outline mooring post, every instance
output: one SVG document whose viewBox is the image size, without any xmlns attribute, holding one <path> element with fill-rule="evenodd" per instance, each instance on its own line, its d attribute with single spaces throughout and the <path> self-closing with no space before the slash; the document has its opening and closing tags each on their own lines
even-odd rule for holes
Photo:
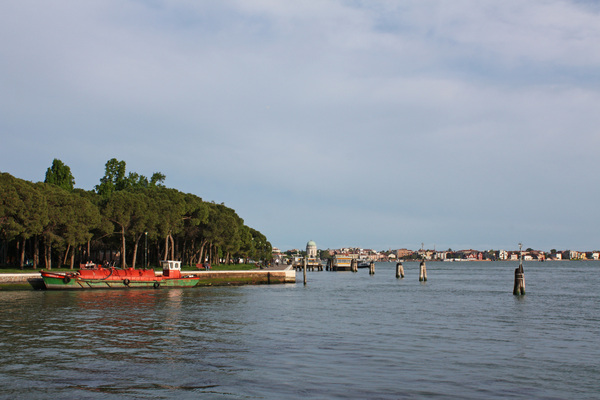
<svg viewBox="0 0 600 400">
<path fill-rule="evenodd" d="M 306 258 L 304 258 L 303 263 L 303 277 L 304 285 L 308 284 L 307 283 L 307 278 L 306 274 L 307 268 L 307 262 Z"/>
<path fill-rule="evenodd" d="M 351 271 L 353 272 L 357 272 L 358 270 L 357 266 L 357 262 L 356 259 L 353 258 L 351 261 Z"/>
<path fill-rule="evenodd" d="M 371 261 L 370 264 L 370 269 L 369 271 L 370 275 L 374 275 L 375 273 L 375 265 L 374 261 Z"/>
<path fill-rule="evenodd" d="M 404 278 L 404 273 L 403 266 L 401 262 L 398 262 L 396 265 L 396 278 Z"/>
<path fill-rule="evenodd" d="M 427 277 L 426 266 L 424 259 L 420 264 L 420 269 L 419 280 L 420 282 L 427 281 Z"/>
<path fill-rule="evenodd" d="M 513 295 L 525 295 L 525 282 L 524 273 L 522 265 L 515 269 L 515 280 L 514 284 Z"/>
<path fill-rule="evenodd" d="M 519 267 L 515 269 L 515 279 L 514 284 L 513 295 L 525 295 L 525 283 L 523 263 L 522 254 L 522 245 L 523 244 L 519 243 L 520 251 L 520 260 Z"/>
</svg>

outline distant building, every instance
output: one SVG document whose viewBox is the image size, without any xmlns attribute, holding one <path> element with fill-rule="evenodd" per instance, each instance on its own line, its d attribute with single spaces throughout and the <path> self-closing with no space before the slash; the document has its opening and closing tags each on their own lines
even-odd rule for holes
<svg viewBox="0 0 600 400">
<path fill-rule="evenodd" d="M 307 258 L 316 258 L 317 256 L 317 246 L 315 242 L 311 240 L 307 243 L 306 248 L 306 250 Z"/>
<path fill-rule="evenodd" d="M 413 252 L 414 251 L 403 248 L 405 249 L 400 249 L 396 251 L 396 254 L 398 258 L 402 258 L 407 257 L 413 254 Z"/>
</svg>

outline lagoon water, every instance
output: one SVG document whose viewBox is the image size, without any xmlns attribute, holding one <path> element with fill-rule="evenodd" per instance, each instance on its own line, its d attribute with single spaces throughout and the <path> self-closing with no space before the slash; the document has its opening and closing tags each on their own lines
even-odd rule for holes
<svg viewBox="0 0 600 400">
<path fill-rule="evenodd" d="M 365 268 L 357 272 L 308 272 L 308 284 L 304 286 L 299 272 L 296 284 L 186 289 L 66 292 L 38 291 L 0 292 L 0 398 L 55 399 L 120 399 L 124 398 L 183 399 L 414 399 L 423 398 L 470 399 L 587 399 L 600 397 L 600 261 L 525 263 L 526 296 L 512 296 L 515 262 L 427 263 L 428 283 L 418 283 L 418 263 L 405 263 L 405 279 L 395 279 L 395 263 L 377 263 L 374 277 Z"/>
</svg>

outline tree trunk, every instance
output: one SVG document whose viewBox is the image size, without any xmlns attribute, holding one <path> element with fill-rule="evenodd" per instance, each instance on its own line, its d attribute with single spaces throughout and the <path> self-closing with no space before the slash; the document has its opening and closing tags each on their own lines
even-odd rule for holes
<svg viewBox="0 0 600 400">
<path fill-rule="evenodd" d="M 51 251 L 51 245 L 45 240 L 44 246 L 45 248 L 44 254 L 45 260 L 45 265 L 46 269 L 51 270 L 52 268 Z"/>
<path fill-rule="evenodd" d="M 71 270 L 74 269 L 75 257 L 75 253 L 74 249 L 75 251 L 74 247 L 72 253 L 71 251 L 70 264 L 70 268 Z"/>
<path fill-rule="evenodd" d="M 34 238 L 34 245 L 33 264 L 33 269 L 37 269 L 37 267 L 39 264 L 39 239 L 38 235 L 35 235 Z"/>
<path fill-rule="evenodd" d="M 7 262 L 7 253 L 8 241 L 6 240 L 2 240 L 2 244 L 0 247 L 1 251 L 0 264 L 6 264 Z"/>
<path fill-rule="evenodd" d="M 199 256 L 199 261 L 200 263 L 204 263 L 204 259 L 205 259 L 204 253 L 205 247 L 207 243 L 207 241 L 203 239 L 201 243 L 201 245 L 199 251 L 200 255 Z"/>
<path fill-rule="evenodd" d="M 171 235 L 167 235 L 165 238 L 165 246 L 164 260 L 168 260 L 169 248 L 169 236 Z"/>
<path fill-rule="evenodd" d="M 171 244 L 171 256 L 170 260 L 175 260 L 175 243 L 172 235 L 169 235 L 170 240 Z"/>
<path fill-rule="evenodd" d="M 132 263 L 132 267 L 134 270 L 136 265 L 137 253 L 138 249 L 139 241 L 143 234 L 142 234 L 137 237 L 135 243 L 134 242 L 133 256 Z M 145 269 L 145 266 L 144 267 Z"/>
<path fill-rule="evenodd" d="M 22 240 L 20 256 L 20 267 L 22 270 L 25 265 L 25 254 L 26 240 L 24 237 Z"/>
<path fill-rule="evenodd" d="M 67 260 L 71 246 L 69 243 L 68 246 L 65 252 L 63 259 L 62 265 L 66 265 L 67 264 Z"/>
<path fill-rule="evenodd" d="M 124 226 L 121 226 L 122 241 L 121 248 L 121 268 L 125 269 L 127 265 L 126 262 L 126 248 L 125 231 Z"/>
<path fill-rule="evenodd" d="M 193 259 L 194 255 L 193 248 L 194 241 L 192 239 L 191 244 L 190 244 L 187 239 L 185 239 L 183 245 L 183 250 L 182 252 L 183 256 L 182 260 L 182 264 L 187 265 L 194 265 L 193 263 Z"/>
<path fill-rule="evenodd" d="M 134 244 L 133 251 L 132 264 L 131 264 L 133 269 L 135 269 L 136 264 L 137 252 L 138 247 L 138 243 L 137 240 Z"/>
</svg>

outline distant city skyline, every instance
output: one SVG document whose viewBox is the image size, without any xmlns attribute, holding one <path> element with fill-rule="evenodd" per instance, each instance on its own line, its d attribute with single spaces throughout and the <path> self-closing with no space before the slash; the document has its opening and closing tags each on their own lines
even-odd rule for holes
<svg viewBox="0 0 600 400">
<path fill-rule="evenodd" d="M 516 250 L 495 249 L 481 250 L 472 249 L 440 250 L 425 249 L 413 250 L 404 248 L 400 249 L 379 250 L 356 247 L 346 247 L 335 249 L 317 249 L 315 241 L 309 241 L 306 247 L 306 252 L 300 249 L 289 249 L 283 251 L 277 248 L 273 248 L 273 258 L 280 259 L 299 254 L 305 254 L 309 258 L 314 258 L 318 256 L 327 258 L 339 256 L 376 261 L 417 260 L 444 261 L 516 261 L 521 259 L 525 261 L 550 261 L 573 260 L 591 260 L 596 261 L 600 260 L 600 251 L 584 251 L 551 249 L 551 251 L 520 247 Z"/>
<path fill-rule="evenodd" d="M 488 249 L 515 248 L 519 242 L 534 249 L 600 249 L 600 175 L 600 133 L 600 51 L 600 3 L 570 0 L 481 2 L 427 0 L 350 2 L 335 0 L 312 2 L 219 1 L 189 3 L 167 0 L 163 2 L 0 2 L 0 37 L 4 38 L 0 74 L 0 170 L 22 179 L 40 182 L 55 157 L 70 167 L 78 187 L 91 191 L 103 175 L 105 162 L 113 157 L 127 162 L 127 170 L 148 176 L 158 171 L 166 175 L 165 185 L 230 207 L 279 248 L 302 247 L 311 236 L 324 249 L 357 244 L 373 249 L 434 247 Z"/>
<path fill-rule="evenodd" d="M 471 247 L 459 248 L 452 248 L 442 249 L 433 247 L 433 248 L 424 247 L 423 251 L 442 252 L 458 252 L 470 250 L 474 250 L 479 252 L 494 251 L 500 251 L 517 252 L 521 251 L 526 252 L 530 249 L 534 251 L 539 251 L 549 253 L 553 250 L 560 252 L 576 251 L 579 252 L 596 252 L 600 251 L 600 248 L 596 249 L 568 248 L 555 248 L 547 249 L 528 247 L 519 248 L 518 243 L 516 248 L 497 248 L 479 249 Z M 368 247 L 354 246 L 343 246 L 335 248 L 322 248 L 317 243 L 317 249 L 321 251 L 350 249 L 353 250 L 358 249 L 367 250 L 371 250 L 379 252 L 395 252 L 399 250 L 409 250 L 415 252 L 420 251 L 421 248 L 396 247 L 384 249 L 380 249 Z M 299 251 L 304 251 L 302 246 L 298 247 L 283 249 L 273 245 L 274 248 L 279 250 L 284 253 L 290 251 L 298 250 Z"/>
</svg>

